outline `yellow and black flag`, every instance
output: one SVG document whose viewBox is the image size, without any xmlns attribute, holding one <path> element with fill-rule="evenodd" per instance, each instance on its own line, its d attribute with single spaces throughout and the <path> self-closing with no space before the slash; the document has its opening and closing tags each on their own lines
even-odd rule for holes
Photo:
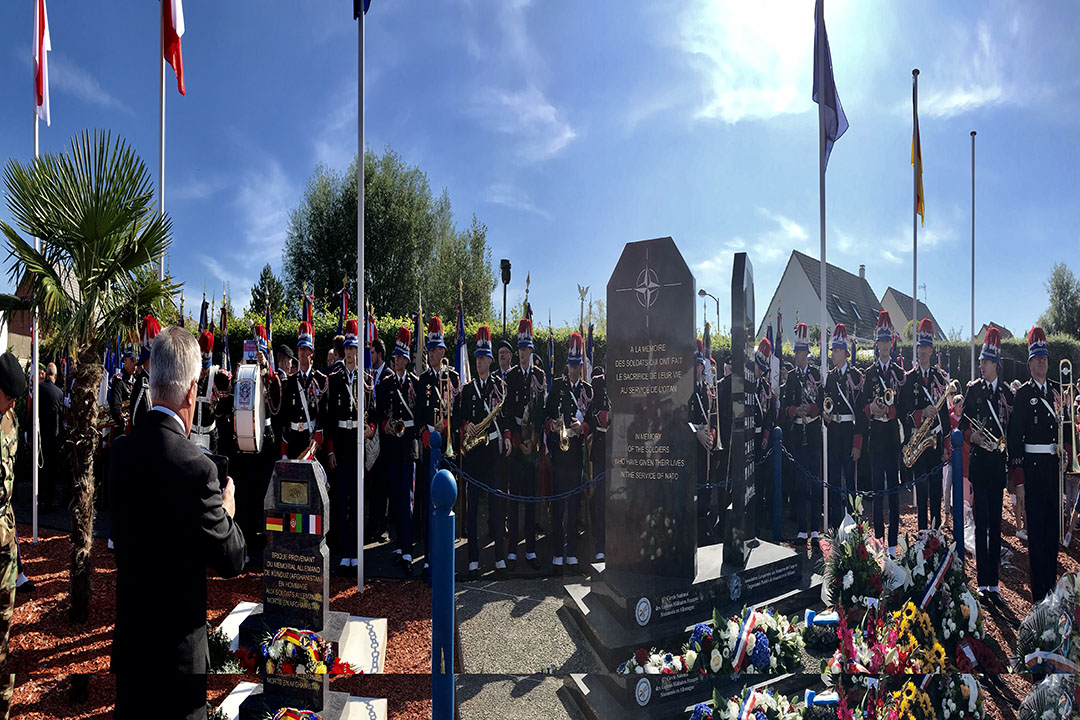
<svg viewBox="0 0 1080 720">
<path fill-rule="evenodd" d="M 913 135 L 911 157 L 911 164 L 915 169 L 915 212 L 920 216 L 923 227 L 925 223 L 925 215 L 923 181 L 923 168 L 921 156 L 921 146 L 917 110 L 917 104 L 915 104 L 913 118 Z M 917 103 L 917 84 L 913 89 L 913 102 Z"/>
</svg>

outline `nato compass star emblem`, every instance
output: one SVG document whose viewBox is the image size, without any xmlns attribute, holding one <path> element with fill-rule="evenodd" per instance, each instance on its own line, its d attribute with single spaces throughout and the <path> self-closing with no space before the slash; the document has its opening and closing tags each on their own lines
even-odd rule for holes
<svg viewBox="0 0 1080 720">
<path fill-rule="evenodd" d="M 617 288 L 615 292 L 634 292 L 639 303 L 645 311 L 646 317 L 646 327 L 649 327 L 649 310 L 656 302 L 660 294 L 661 289 L 665 287 L 674 287 L 682 285 L 682 283 L 662 283 L 657 273 L 649 264 L 649 252 L 647 247 L 645 253 L 645 266 L 638 275 L 634 286 L 627 288 Z"/>
</svg>

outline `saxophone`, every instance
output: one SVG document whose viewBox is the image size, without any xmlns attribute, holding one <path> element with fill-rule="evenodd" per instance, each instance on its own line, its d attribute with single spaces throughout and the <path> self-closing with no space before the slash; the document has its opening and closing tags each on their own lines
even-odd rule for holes
<svg viewBox="0 0 1080 720">
<path fill-rule="evenodd" d="M 902 456 L 905 467 L 911 468 L 922 454 L 928 449 L 937 446 L 937 437 L 932 432 L 934 425 L 938 420 L 939 413 L 946 400 L 959 388 L 955 380 L 954 380 L 949 382 L 947 386 L 933 405 L 923 410 L 923 420 L 919 427 L 902 449 Z M 932 412 L 926 412 L 932 407 Z M 945 427 L 941 431 L 946 432 Z"/>
<path fill-rule="evenodd" d="M 460 449 L 463 456 L 477 446 L 486 446 L 489 441 L 488 436 L 488 428 L 494 420 L 496 416 L 500 411 L 506 399 L 505 391 L 499 401 L 487 416 L 474 426 L 474 434 L 464 439 Z"/>
</svg>

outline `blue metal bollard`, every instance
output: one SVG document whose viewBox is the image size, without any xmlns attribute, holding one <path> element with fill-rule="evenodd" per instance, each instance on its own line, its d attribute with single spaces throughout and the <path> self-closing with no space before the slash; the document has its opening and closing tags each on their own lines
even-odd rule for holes
<svg viewBox="0 0 1080 720">
<path fill-rule="evenodd" d="M 954 430 L 951 435 L 952 450 L 951 459 L 953 522 L 953 532 L 956 549 L 957 557 L 962 566 L 965 556 L 964 527 L 964 499 L 963 464 L 963 434 L 958 430 Z"/>
<path fill-rule="evenodd" d="M 780 542 L 781 537 L 782 513 L 781 507 L 783 454 L 781 449 L 782 439 L 782 429 L 778 426 L 773 428 L 771 436 L 773 457 L 773 536 L 774 542 Z"/>
<path fill-rule="evenodd" d="M 432 506 L 430 532 L 433 538 L 431 560 L 432 594 L 432 720 L 452 720 L 454 713 L 454 536 L 455 514 L 453 510 L 457 495 L 457 484 L 452 474 L 446 469 L 437 472 L 432 480 L 431 487 Z"/>
</svg>

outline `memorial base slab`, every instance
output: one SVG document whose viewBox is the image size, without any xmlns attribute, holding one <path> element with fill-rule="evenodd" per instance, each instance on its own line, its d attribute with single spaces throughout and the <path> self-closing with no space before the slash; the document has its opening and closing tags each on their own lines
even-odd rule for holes
<svg viewBox="0 0 1080 720">
<path fill-rule="evenodd" d="M 387 720 L 387 703 L 386 699 L 353 697 L 343 693 L 330 693 L 331 697 L 340 695 L 333 711 L 337 715 L 331 715 L 325 710 L 319 714 L 326 720 Z M 258 712 L 254 717 L 260 717 L 267 709 L 261 701 L 262 687 L 257 683 L 242 682 L 236 686 L 222 702 L 218 708 L 228 720 L 238 720 L 249 717 L 248 712 Z"/>
<path fill-rule="evenodd" d="M 737 568 L 724 565 L 721 544 L 697 549 L 697 576 L 692 584 L 660 578 L 636 578 L 634 583 L 613 576 L 600 565 L 594 566 L 599 578 L 587 584 L 567 584 L 563 604 L 611 673 L 638 648 L 654 648 L 677 652 L 688 637 L 688 629 L 698 622 L 711 620 L 714 608 L 726 614 L 736 614 L 745 606 L 767 606 L 782 614 L 798 614 L 819 601 L 821 577 L 810 570 L 806 557 L 784 546 L 763 543 L 752 551 L 747 567 Z"/>
<path fill-rule="evenodd" d="M 366 674 L 382 674 L 385 662 L 386 634 L 386 619 L 350 616 L 343 612 L 330 612 L 328 625 L 320 634 L 334 644 L 336 654 L 351 665 L 359 672 Z M 230 648 L 235 651 L 240 644 L 257 648 L 266 632 L 275 632 L 279 627 L 269 628 L 262 613 L 262 604 L 242 601 L 226 618 L 219 627 L 230 641 Z"/>
</svg>

